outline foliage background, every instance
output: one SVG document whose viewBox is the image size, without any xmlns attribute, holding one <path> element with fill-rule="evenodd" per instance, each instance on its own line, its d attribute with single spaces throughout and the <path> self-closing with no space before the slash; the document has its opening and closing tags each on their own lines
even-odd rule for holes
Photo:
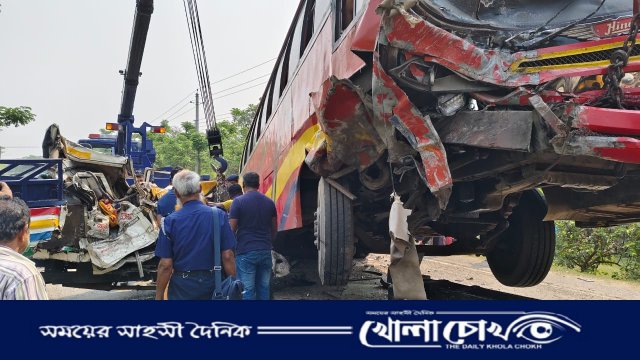
<svg viewBox="0 0 640 360">
<path fill-rule="evenodd" d="M 5 127 L 14 126 L 16 127 L 25 125 L 35 120 L 35 114 L 32 113 L 32 109 L 30 107 L 22 106 L 14 108 L 0 106 L 0 130 Z"/>
<path fill-rule="evenodd" d="M 172 125 L 165 120 L 161 123 L 168 131 L 164 134 L 149 134 L 149 138 L 153 140 L 157 155 L 155 167 L 177 166 L 190 169 L 195 169 L 196 160 L 199 156 L 202 164 L 201 173 L 206 174 L 213 174 L 214 170 L 210 165 L 211 160 L 208 154 L 208 148 L 205 134 L 197 131 L 194 124 L 190 122 L 184 122 L 178 126 Z M 231 121 L 217 122 L 222 135 L 224 158 L 230 163 L 226 175 L 239 173 L 239 171 L 245 140 L 256 111 L 256 105 L 249 105 L 244 109 L 235 108 L 231 110 Z"/>
<path fill-rule="evenodd" d="M 602 273 L 604 267 L 613 272 L 608 274 L 615 278 L 634 280 L 640 280 L 640 223 L 604 228 L 585 229 L 576 227 L 573 222 L 559 221 L 556 225 L 557 241 L 555 263 L 561 266 L 587 273 Z"/>
</svg>

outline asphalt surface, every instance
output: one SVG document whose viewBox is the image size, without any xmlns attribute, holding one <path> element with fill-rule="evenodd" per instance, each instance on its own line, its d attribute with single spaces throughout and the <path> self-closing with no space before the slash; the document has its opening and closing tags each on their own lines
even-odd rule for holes
<svg viewBox="0 0 640 360">
<path fill-rule="evenodd" d="M 453 256 L 449 257 L 427 257 L 421 265 L 422 274 L 437 282 L 443 282 L 444 286 L 434 287 L 446 292 L 453 287 L 468 287 L 528 298 L 544 300 L 640 300 L 640 283 L 622 281 L 572 272 L 552 270 L 547 277 L 540 285 L 530 288 L 512 288 L 501 285 L 493 276 L 484 257 L 464 256 Z M 321 286 L 317 273 L 317 264 L 313 261 L 304 261 L 293 263 L 290 276 L 274 280 L 273 287 L 275 300 L 387 300 L 387 292 L 379 279 L 384 278 L 389 262 L 389 255 L 371 255 L 366 258 L 356 260 L 347 286 L 343 288 L 330 288 Z M 56 285 L 46 285 L 50 299 L 57 300 L 153 300 L 156 293 L 152 290 L 127 290 L 105 291 L 69 288 Z M 445 299 L 456 299 L 449 297 Z"/>
</svg>

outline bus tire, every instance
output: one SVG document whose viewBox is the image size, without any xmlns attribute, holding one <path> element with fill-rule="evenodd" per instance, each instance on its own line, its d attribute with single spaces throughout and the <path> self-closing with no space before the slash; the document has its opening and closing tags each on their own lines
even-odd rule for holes
<svg viewBox="0 0 640 360">
<path fill-rule="evenodd" d="M 498 281 L 504 285 L 512 287 L 531 287 L 537 285 L 544 280 L 550 269 L 555 255 L 555 227 L 554 222 L 547 222 L 543 221 L 547 211 L 547 206 L 544 197 L 535 190 L 530 190 L 523 193 L 519 204 L 509 218 L 510 226 L 500 238 L 494 249 L 487 254 L 487 261 L 492 272 Z"/>
<path fill-rule="evenodd" d="M 343 286 L 348 283 L 355 251 L 354 240 L 354 232 L 352 204 L 350 199 L 322 178 L 321 177 L 318 187 L 318 204 L 315 222 L 315 240 L 318 251 L 318 272 L 322 285 L 329 286 Z"/>
</svg>

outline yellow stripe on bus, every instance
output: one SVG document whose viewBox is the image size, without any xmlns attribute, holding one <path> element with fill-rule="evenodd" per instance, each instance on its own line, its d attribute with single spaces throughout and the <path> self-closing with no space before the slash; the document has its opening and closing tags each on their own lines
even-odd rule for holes
<svg viewBox="0 0 640 360">
<path fill-rule="evenodd" d="M 308 143 L 312 142 L 314 136 L 320 130 L 319 125 L 314 124 L 303 133 L 298 140 L 295 141 L 277 170 L 276 181 L 275 180 L 276 187 L 275 196 L 273 200 L 277 201 L 294 172 L 299 168 L 304 161 L 306 155 L 305 148 Z M 273 191 L 273 184 L 266 192 L 267 196 L 272 197 Z"/>
<path fill-rule="evenodd" d="M 32 221 L 30 225 L 30 229 L 37 229 L 54 227 L 58 227 L 59 225 L 59 219 L 48 219 L 44 220 L 40 220 Z"/>
</svg>

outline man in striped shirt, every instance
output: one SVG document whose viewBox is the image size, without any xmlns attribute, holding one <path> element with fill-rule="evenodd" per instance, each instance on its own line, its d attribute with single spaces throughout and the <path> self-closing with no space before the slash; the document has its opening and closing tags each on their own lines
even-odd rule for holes
<svg viewBox="0 0 640 360">
<path fill-rule="evenodd" d="M 32 261 L 21 255 L 28 248 L 29 240 L 30 211 L 26 204 L 21 199 L 13 199 L 8 196 L 1 196 L 0 201 L 0 300 L 48 300 L 44 280 Z"/>
</svg>

